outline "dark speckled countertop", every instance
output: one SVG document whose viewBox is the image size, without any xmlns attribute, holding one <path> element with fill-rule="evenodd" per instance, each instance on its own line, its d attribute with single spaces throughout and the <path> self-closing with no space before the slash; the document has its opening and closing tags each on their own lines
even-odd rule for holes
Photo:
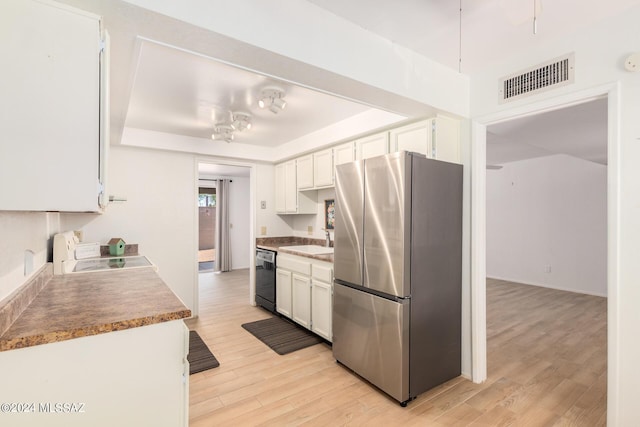
<svg viewBox="0 0 640 427">
<path fill-rule="evenodd" d="M 0 351 L 9 350 L 104 333 L 190 317 L 192 313 L 169 288 L 152 268 L 133 269 L 53 276 L 44 286 L 27 306 L 23 308 L 8 328 L 0 337 Z"/>
<path fill-rule="evenodd" d="M 296 237 L 273 237 L 269 238 L 256 238 L 256 248 L 266 249 L 274 251 L 318 260 L 333 263 L 334 261 L 334 255 L 332 254 L 314 255 L 306 254 L 295 251 L 288 250 L 286 246 L 309 245 L 316 245 L 323 246 L 325 245 L 325 241 L 321 239 L 316 239 Z M 333 246 L 333 240 L 330 245 Z"/>
</svg>

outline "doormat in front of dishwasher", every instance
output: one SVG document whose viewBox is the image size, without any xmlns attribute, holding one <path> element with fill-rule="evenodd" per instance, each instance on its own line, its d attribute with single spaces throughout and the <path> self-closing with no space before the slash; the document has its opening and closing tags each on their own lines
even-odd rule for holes
<svg viewBox="0 0 640 427">
<path fill-rule="evenodd" d="M 316 344 L 323 342 L 322 338 L 299 326 L 291 322 L 279 317 L 274 317 L 268 319 L 242 324 L 242 327 L 280 355 L 284 355 Z"/>
<path fill-rule="evenodd" d="M 196 331 L 189 331 L 189 352 L 187 358 L 190 364 L 190 375 L 200 372 L 218 367 L 219 363 L 202 339 Z"/>
</svg>

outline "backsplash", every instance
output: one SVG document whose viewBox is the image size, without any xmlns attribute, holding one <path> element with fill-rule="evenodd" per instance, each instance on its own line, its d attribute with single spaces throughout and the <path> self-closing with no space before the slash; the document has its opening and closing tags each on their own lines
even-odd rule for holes
<svg viewBox="0 0 640 427">
<path fill-rule="evenodd" d="M 0 301 L 5 299 L 28 280 L 30 276 L 37 271 L 47 262 L 52 260 L 52 236 L 60 231 L 60 213 L 54 212 L 32 212 L 0 211 L 0 229 L 4 231 L 0 241 L 0 284 Z M 33 268 L 25 274 L 25 250 L 33 253 L 32 261 L 27 262 Z"/>
<path fill-rule="evenodd" d="M 279 246 L 302 245 L 315 245 L 324 246 L 327 240 L 323 239 L 310 238 L 294 236 L 285 236 L 283 237 L 276 237 L 256 238 L 256 245 L 263 246 L 270 246 L 275 247 Z M 330 246 L 333 247 L 333 238 Z"/>
</svg>

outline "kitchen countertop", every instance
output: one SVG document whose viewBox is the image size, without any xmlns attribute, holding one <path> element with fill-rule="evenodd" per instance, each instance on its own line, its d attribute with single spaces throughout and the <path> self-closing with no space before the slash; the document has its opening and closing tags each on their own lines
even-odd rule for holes
<svg viewBox="0 0 640 427">
<path fill-rule="evenodd" d="M 318 260 L 333 263 L 334 261 L 334 255 L 330 254 L 314 255 L 288 250 L 286 246 L 309 245 L 313 245 L 324 246 L 324 240 L 319 239 L 315 239 L 295 237 L 275 237 L 273 238 L 260 238 L 256 239 L 256 247 L 263 249 L 304 257 Z"/>
<path fill-rule="evenodd" d="M 115 331 L 186 318 L 191 316 L 191 312 L 169 288 L 152 268 L 148 268 L 61 275 L 53 276 L 32 301 L 0 337 L 0 351 L 4 351 Z"/>
<path fill-rule="evenodd" d="M 289 254 L 313 259 L 332 263 L 334 262 L 334 258 L 333 254 L 327 254 L 317 255 L 307 254 L 296 251 L 288 250 L 287 245 L 279 246 L 273 246 L 257 245 L 258 249 L 259 248 L 270 250 L 277 252 Z M 297 245 L 291 244 L 290 246 L 295 246 Z"/>
</svg>

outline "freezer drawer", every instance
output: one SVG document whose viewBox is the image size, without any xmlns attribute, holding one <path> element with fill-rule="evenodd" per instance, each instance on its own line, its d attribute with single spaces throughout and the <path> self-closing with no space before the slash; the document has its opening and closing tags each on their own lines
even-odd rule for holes
<svg viewBox="0 0 640 427">
<path fill-rule="evenodd" d="M 410 308 L 408 299 L 401 302 L 389 300 L 336 283 L 334 287 L 333 326 L 333 354 L 335 359 L 355 372 L 400 402 L 409 400 L 409 316 Z"/>
</svg>

